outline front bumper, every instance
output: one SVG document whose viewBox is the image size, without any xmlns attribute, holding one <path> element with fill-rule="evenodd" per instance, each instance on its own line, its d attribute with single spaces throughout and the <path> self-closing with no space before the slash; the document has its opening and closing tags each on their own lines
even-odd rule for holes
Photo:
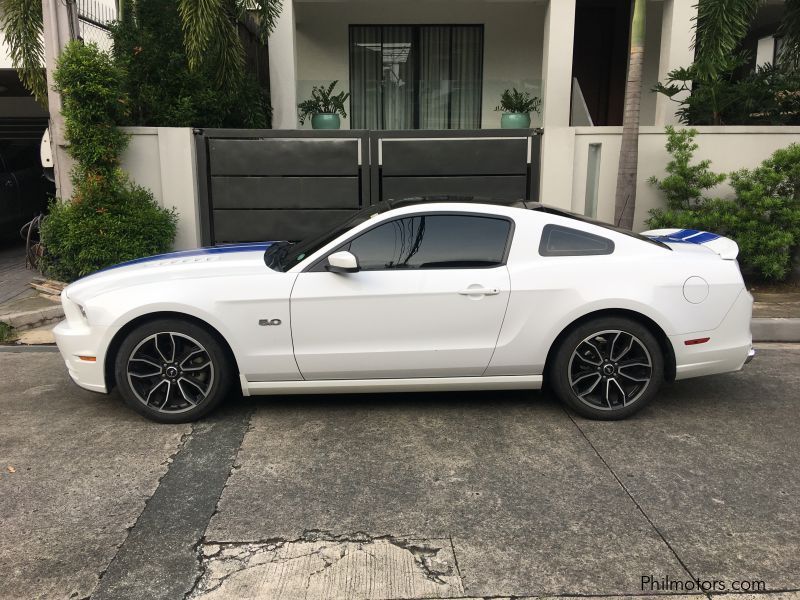
<svg viewBox="0 0 800 600">
<path fill-rule="evenodd" d="M 99 351 L 99 333 L 87 326 L 71 324 L 68 320 L 64 320 L 55 327 L 53 331 L 57 345 L 68 370 L 70 376 L 77 385 L 92 392 L 108 393 L 105 378 L 105 353 Z M 94 357 L 94 361 L 86 359 Z"/>
</svg>

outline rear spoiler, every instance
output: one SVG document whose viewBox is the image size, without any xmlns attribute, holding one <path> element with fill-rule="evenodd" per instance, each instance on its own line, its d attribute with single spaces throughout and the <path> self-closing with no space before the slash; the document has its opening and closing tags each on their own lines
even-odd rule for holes
<svg viewBox="0 0 800 600">
<path fill-rule="evenodd" d="M 678 244 L 685 243 L 701 245 L 706 247 L 718 254 L 722 259 L 729 260 L 735 260 L 738 255 L 739 250 L 738 245 L 735 241 L 717 234 L 698 230 L 686 229 L 658 229 L 643 232 L 642 235 L 657 241 L 668 244 Z"/>
</svg>

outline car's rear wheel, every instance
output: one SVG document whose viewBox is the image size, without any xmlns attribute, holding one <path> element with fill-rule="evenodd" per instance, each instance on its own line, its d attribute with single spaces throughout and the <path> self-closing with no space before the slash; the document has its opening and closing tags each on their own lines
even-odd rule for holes
<svg viewBox="0 0 800 600">
<path fill-rule="evenodd" d="M 563 339 L 558 348 L 549 375 L 551 384 L 558 397 L 577 412 L 588 418 L 604 420 L 617 420 L 630 416 L 644 407 L 656 395 L 663 380 L 664 366 L 663 354 L 657 340 L 647 327 L 636 321 L 621 317 L 609 317 L 590 320 L 576 327 Z"/>
<path fill-rule="evenodd" d="M 123 341 L 116 356 L 115 367 L 116 383 L 127 405 L 148 418 L 163 423 L 179 423 L 197 420 L 212 411 L 224 398 L 229 390 L 232 370 L 222 345 L 209 333 L 200 326 L 185 321 L 161 319 L 142 324 L 131 331 Z"/>
</svg>

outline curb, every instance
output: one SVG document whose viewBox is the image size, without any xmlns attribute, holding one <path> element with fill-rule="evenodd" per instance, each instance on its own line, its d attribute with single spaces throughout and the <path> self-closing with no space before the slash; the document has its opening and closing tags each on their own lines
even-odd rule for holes
<svg viewBox="0 0 800 600">
<path fill-rule="evenodd" d="M 50 307 L 40 309 L 10 313 L 0 316 L 0 321 L 4 322 L 18 331 L 28 329 L 47 324 L 53 321 L 62 319 L 65 316 L 61 304 Z"/>
<path fill-rule="evenodd" d="M 751 321 L 751 331 L 754 342 L 800 342 L 800 318 L 753 318 Z"/>
</svg>

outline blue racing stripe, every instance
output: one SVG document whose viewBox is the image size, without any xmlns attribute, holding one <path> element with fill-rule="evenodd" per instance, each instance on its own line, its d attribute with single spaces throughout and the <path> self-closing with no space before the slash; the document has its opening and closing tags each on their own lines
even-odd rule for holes
<svg viewBox="0 0 800 600">
<path fill-rule="evenodd" d="M 647 236 L 655 240 L 665 243 L 688 243 L 700 245 L 718 239 L 723 236 L 713 233 L 696 230 L 681 230 L 671 234 L 656 236 Z"/>
<path fill-rule="evenodd" d="M 237 244 L 233 244 L 220 246 L 199 248 L 191 250 L 179 251 L 139 258 L 101 269 L 100 272 L 126 266 L 168 259 L 207 255 L 220 254 L 252 252 L 263 252 L 274 242 L 255 242 L 257 243 Z"/>
<path fill-rule="evenodd" d="M 684 229 L 673 233 L 668 236 L 676 239 L 684 240 L 689 237 L 699 234 L 704 232 L 698 230 L 688 229 Z"/>
<path fill-rule="evenodd" d="M 703 232 L 688 238 L 684 238 L 684 241 L 692 243 L 701 244 L 715 240 L 720 238 L 721 236 L 713 233 L 707 232 Z"/>
</svg>

